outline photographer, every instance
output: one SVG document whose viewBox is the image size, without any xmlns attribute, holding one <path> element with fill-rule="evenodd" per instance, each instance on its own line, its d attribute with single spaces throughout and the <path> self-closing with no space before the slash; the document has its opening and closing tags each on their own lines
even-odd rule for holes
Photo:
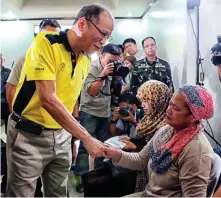
<svg viewBox="0 0 221 198">
<path fill-rule="evenodd" d="M 138 107 L 140 104 L 138 100 L 134 95 L 128 93 L 119 97 L 118 101 L 119 105 L 119 107 L 116 107 L 113 113 L 113 114 L 110 127 L 110 132 L 112 136 L 121 135 L 127 135 L 129 138 L 136 139 L 136 126 L 137 122 L 141 119 L 141 113 L 139 109 L 138 111 Z"/>
<path fill-rule="evenodd" d="M 137 60 L 136 59 L 134 56 L 126 56 L 124 60 L 123 64 L 129 68 L 129 72 L 127 76 L 124 78 L 124 82 L 126 82 L 122 84 L 121 90 L 121 94 L 125 94 L 128 90 L 130 85 L 130 83 L 132 76 L 132 72 Z"/>
<path fill-rule="evenodd" d="M 217 66 L 218 73 L 220 82 L 221 82 L 221 36 L 220 34 L 217 38 L 218 42 L 211 48 L 212 54 L 213 55 L 212 58 L 212 63 L 216 66 Z"/>
<path fill-rule="evenodd" d="M 80 104 L 80 122 L 83 127 L 88 131 L 90 135 L 103 142 L 108 138 L 108 127 L 109 117 L 111 112 L 110 107 L 111 98 L 110 85 L 112 80 L 112 76 L 111 76 L 115 69 L 114 61 L 118 60 L 120 56 L 120 49 L 117 45 L 113 44 L 108 44 L 103 47 L 101 54 L 98 60 L 93 61 L 91 64 L 89 73 L 81 93 Z M 81 176 L 89 171 L 88 153 L 85 148 L 83 142 L 80 142 L 77 159 L 76 161 L 75 174 L 77 177 Z M 95 167 L 99 166 L 102 161 L 100 158 L 95 158 Z M 79 183 L 77 186 L 77 191 L 79 191 L 81 186 L 81 193 L 83 190 L 83 184 Z M 84 177 L 81 178 L 84 180 Z"/>
<path fill-rule="evenodd" d="M 121 95 L 127 93 L 128 88 L 129 90 L 130 80 L 132 75 L 132 71 L 134 66 L 136 62 L 136 58 L 133 56 L 126 56 L 123 61 L 123 66 L 128 68 L 128 74 L 123 77 L 119 76 L 115 77 L 112 79 L 111 88 L 111 109 L 113 110 L 114 108 L 119 106 L 118 100 Z"/>
</svg>

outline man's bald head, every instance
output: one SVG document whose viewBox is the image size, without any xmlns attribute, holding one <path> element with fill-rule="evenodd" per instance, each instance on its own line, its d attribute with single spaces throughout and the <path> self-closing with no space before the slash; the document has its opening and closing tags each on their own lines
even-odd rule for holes
<svg viewBox="0 0 221 198">
<path fill-rule="evenodd" d="M 105 44 L 107 40 L 111 38 L 111 34 L 114 28 L 114 17 L 106 7 L 98 4 L 90 4 L 92 5 L 87 5 L 81 8 L 75 19 L 72 29 L 76 34 L 77 35 L 77 39 L 81 46 L 80 45 L 81 50 L 82 50 L 88 53 L 92 53 L 96 51 L 99 51 L 104 44 Z M 74 46 L 74 41 L 73 44 Z"/>
<path fill-rule="evenodd" d="M 74 24 L 76 24 L 79 19 L 83 17 L 87 19 L 91 20 L 96 23 L 98 24 L 100 20 L 100 14 L 102 13 L 107 16 L 111 18 L 114 22 L 114 18 L 110 11 L 105 6 L 97 4 L 89 4 L 91 5 L 87 5 L 81 8 L 81 9 L 78 13 L 74 21 Z"/>
</svg>

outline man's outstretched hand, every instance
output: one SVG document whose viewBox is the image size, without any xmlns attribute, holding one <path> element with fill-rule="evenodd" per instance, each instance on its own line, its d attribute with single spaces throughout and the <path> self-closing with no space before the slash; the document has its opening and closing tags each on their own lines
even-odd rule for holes
<svg viewBox="0 0 221 198">
<path fill-rule="evenodd" d="M 105 156 L 104 147 L 103 143 L 96 139 L 90 136 L 91 137 L 89 137 L 83 142 L 86 149 L 90 155 L 90 156 L 94 158 L 99 157 Z"/>
</svg>

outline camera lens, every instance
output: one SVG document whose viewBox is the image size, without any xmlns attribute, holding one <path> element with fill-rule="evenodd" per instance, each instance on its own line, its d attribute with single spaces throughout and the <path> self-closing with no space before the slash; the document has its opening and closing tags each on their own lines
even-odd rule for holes
<svg viewBox="0 0 221 198">
<path fill-rule="evenodd" d="M 116 76 L 125 77 L 129 72 L 129 68 L 123 65 L 121 61 L 119 60 L 117 60 L 113 62 L 114 66 L 114 70 L 112 74 L 110 75 L 112 76 Z"/>
<path fill-rule="evenodd" d="M 124 108 L 120 108 L 119 113 L 121 116 L 125 117 L 129 116 L 128 110 Z"/>
</svg>

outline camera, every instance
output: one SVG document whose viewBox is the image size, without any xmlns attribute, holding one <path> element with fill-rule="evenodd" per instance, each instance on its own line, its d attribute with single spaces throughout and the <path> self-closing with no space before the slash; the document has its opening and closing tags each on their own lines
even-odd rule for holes
<svg viewBox="0 0 221 198">
<path fill-rule="evenodd" d="M 212 53 L 214 54 L 211 60 L 212 60 L 212 62 L 215 66 L 220 65 L 221 65 L 221 36 L 220 34 L 217 38 L 218 42 L 211 48 Z"/>
<path fill-rule="evenodd" d="M 113 63 L 114 67 L 114 71 L 112 72 L 111 76 L 116 76 L 125 77 L 129 72 L 129 68 L 123 65 L 123 63 L 119 60 L 115 60 Z"/>
<path fill-rule="evenodd" d="M 129 106 L 123 106 L 125 107 L 120 107 L 119 112 L 119 114 L 123 117 L 128 117 L 129 116 L 129 112 L 131 112 L 133 115 L 134 113 L 133 109 Z"/>
</svg>

